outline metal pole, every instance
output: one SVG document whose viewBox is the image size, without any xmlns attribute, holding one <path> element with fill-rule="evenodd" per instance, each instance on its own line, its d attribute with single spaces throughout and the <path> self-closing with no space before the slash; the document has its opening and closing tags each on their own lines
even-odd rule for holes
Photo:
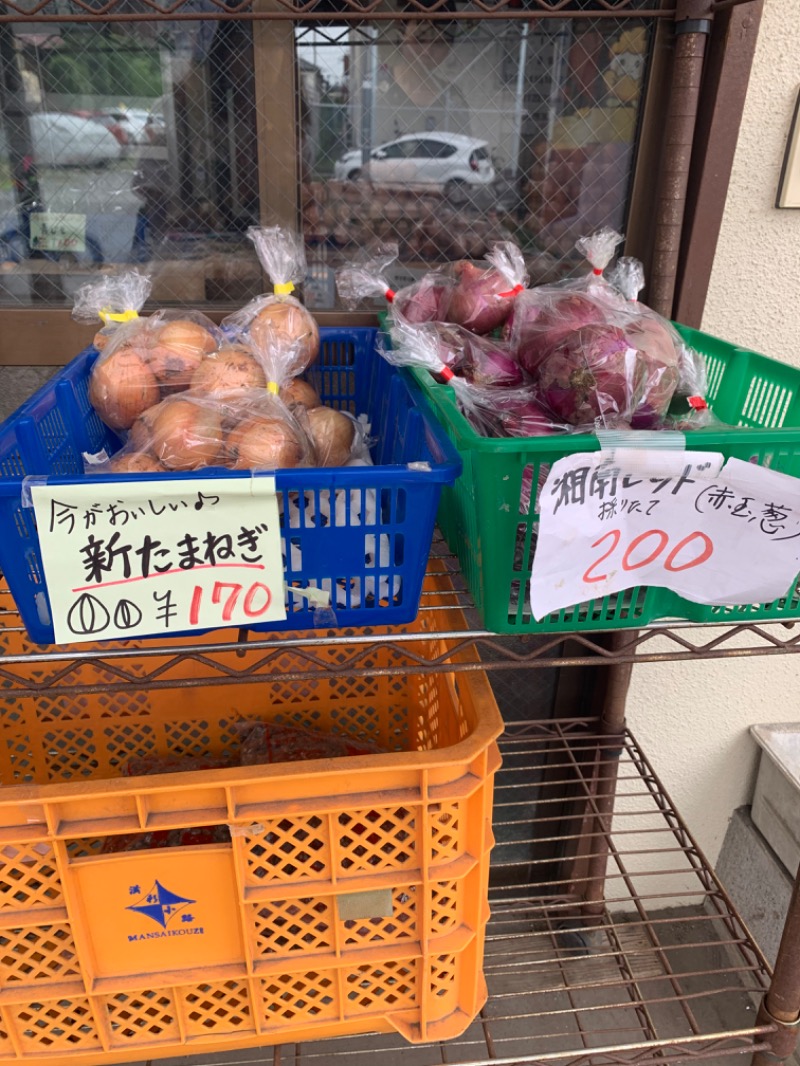
<svg viewBox="0 0 800 1066">
<path fill-rule="evenodd" d="M 608 837 L 611 831 L 619 763 L 625 726 L 625 705 L 633 667 L 632 662 L 610 666 L 605 674 L 607 683 L 600 722 L 600 734 L 606 739 L 598 750 L 596 758 L 596 787 L 593 799 L 594 818 L 591 823 L 590 858 L 587 870 L 582 915 L 589 924 L 601 921 L 604 905 L 604 887 L 608 858 Z M 630 633 L 621 632 L 612 635 L 612 650 L 616 651 L 624 643 L 630 639 Z M 620 743 L 613 742 L 616 737 Z"/>
<path fill-rule="evenodd" d="M 515 99 L 514 132 L 514 145 L 512 161 L 513 177 L 517 178 L 520 167 L 520 152 L 524 111 L 525 82 L 529 29 L 529 23 L 525 23 L 520 37 L 519 52 L 519 62 L 516 82 Z"/>
<path fill-rule="evenodd" d="M 798 872 L 783 931 L 770 987 L 761 1004 L 757 1019 L 757 1025 L 777 1025 L 777 1031 L 769 1036 L 771 1052 L 757 1052 L 752 1058 L 752 1066 L 773 1066 L 784 1061 L 794 1054 L 800 1033 L 800 870 Z"/>
<path fill-rule="evenodd" d="M 647 302 L 656 311 L 667 317 L 672 317 L 673 305 L 692 153 L 701 88 L 706 41 L 711 29 L 710 0 L 679 0 L 675 16 L 675 50 L 672 81 L 664 134 L 664 148 L 656 210 L 655 240 Z"/>
</svg>

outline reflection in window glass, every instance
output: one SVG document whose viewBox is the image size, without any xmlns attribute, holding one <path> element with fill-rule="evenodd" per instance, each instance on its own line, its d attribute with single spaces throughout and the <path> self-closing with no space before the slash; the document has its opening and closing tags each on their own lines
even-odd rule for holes
<svg viewBox="0 0 800 1066">
<path fill-rule="evenodd" d="M 326 306 L 333 306 L 332 271 L 370 241 L 397 241 L 400 254 L 394 281 L 398 285 L 422 274 L 430 265 L 464 257 L 480 259 L 495 240 L 511 237 L 520 242 L 528 259 L 534 284 L 555 279 L 575 268 L 574 240 L 601 225 L 624 226 L 649 38 L 647 23 L 630 19 L 584 20 L 534 20 L 528 22 L 395 23 L 367 29 L 301 30 L 297 50 L 307 71 L 315 70 L 320 88 L 314 133 L 305 128 L 307 172 L 303 188 L 303 223 L 316 283 L 310 296 Z"/>
<path fill-rule="evenodd" d="M 201 21 L 177 23 L 134 23 L 114 26 L 70 25 L 0 27 L 0 61 L 11 74 L 0 111 L 0 303 L 14 305 L 37 299 L 69 305 L 77 287 L 98 271 L 136 263 L 153 274 L 153 298 L 159 302 L 243 301 L 264 286 L 245 229 L 259 219 L 252 29 L 249 23 Z"/>
<path fill-rule="evenodd" d="M 298 209 L 309 255 L 308 303 L 319 309 L 335 307 L 334 269 L 373 241 L 397 241 L 400 251 L 393 284 L 404 284 L 433 265 L 464 257 L 480 259 L 495 240 L 511 237 L 522 243 L 535 284 L 561 276 L 574 267 L 573 241 L 600 225 L 624 225 L 650 30 L 645 21 L 621 18 L 508 21 L 396 22 L 354 26 L 295 26 L 301 159 Z M 246 229 L 271 215 L 269 166 L 259 182 L 259 152 L 285 166 L 285 145 L 270 143 L 270 101 L 257 93 L 252 23 L 210 20 L 168 23 L 0 25 L 0 57 L 5 88 L 0 107 L 0 304 L 71 303 L 76 288 L 98 271 L 136 263 L 151 272 L 155 302 L 240 304 L 265 288 Z"/>
</svg>

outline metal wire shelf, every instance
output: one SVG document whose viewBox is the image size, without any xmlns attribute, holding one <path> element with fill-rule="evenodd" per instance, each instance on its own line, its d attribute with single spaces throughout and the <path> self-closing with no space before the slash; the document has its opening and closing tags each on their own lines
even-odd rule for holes
<svg viewBox="0 0 800 1066">
<path fill-rule="evenodd" d="M 772 1027 L 756 1024 L 754 1000 L 768 988 L 769 968 L 633 736 L 626 732 L 620 753 L 619 739 L 595 735 L 596 722 L 573 720 L 510 723 L 500 745 L 505 763 L 497 778 L 494 827 L 498 841 L 492 856 L 492 914 L 485 969 L 491 997 L 477 1021 L 457 1040 L 411 1049 L 399 1037 L 374 1035 L 272 1049 L 264 1056 L 275 1065 L 320 1066 L 347 1060 L 353 1066 L 374 1061 L 376 1054 L 419 1066 L 458 1062 L 472 1066 L 556 1062 L 617 1064 L 696 1061 L 761 1050 Z M 596 919 L 581 918 L 581 901 L 591 888 L 585 860 L 608 849 L 605 905 Z M 596 802 L 597 785 L 617 762 L 613 829 Z M 554 859 L 532 858 L 534 845 L 551 844 Z M 574 797 L 565 812 L 565 797 Z"/>
<path fill-rule="evenodd" d="M 446 671 L 544 669 L 571 666 L 604 666 L 632 663 L 680 661 L 800 653 L 800 631 L 790 623 L 754 623 L 699 625 L 680 621 L 616 633 L 612 644 L 607 633 L 500 636 L 483 629 L 453 557 L 438 540 L 430 559 L 417 622 L 402 627 L 264 634 L 236 630 L 192 638 L 51 647 L 35 646 L 27 638 L 8 591 L 0 588 L 0 684 L 8 694 L 31 695 L 52 689 L 64 694 L 94 691 L 111 691 L 248 683 L 255 678 L 297 680 L 330 674 L 354 677 Z M 104 671 L 103 685 L 97 683 L 97 669 Z M 287 669 L 287 650 L 292 652 L 292 669 Z M 186 664 L 192 664 L 192 677 L 186 676 Z"/>
<path fill-rule="evenodd" d="M 0 0 L 0 21 L 59 22 L 111 22 L 212 20 L 288 20 L 326 23 L 393 20 L 399 18 L 433 20 L 511 18 L 609 18 L 628 16 L 640 18 L 667 17 L 674 12 L 674 0 L 525 0 L 524 5 L 517 0 L 475 0 L 457 9 L 445 0 L 408 0 L 401 12 L 391 0 L 271 0 L 267 3 L 250 0 L 212 0 L 202 5 L 190 0 L 68 0 Z"/>
</svg>

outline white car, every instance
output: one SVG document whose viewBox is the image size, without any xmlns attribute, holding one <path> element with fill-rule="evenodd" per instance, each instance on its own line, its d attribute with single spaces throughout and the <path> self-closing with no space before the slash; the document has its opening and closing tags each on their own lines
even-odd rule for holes
<svg viewBox="0 0 800 1066">
<path fill-rule="evenodd" d="M 340 180 L 357 180 L 363 177 L 377 184 L 413 184 L 443 188 L 445 193 L 457 199 L 466 195 L 467 186 L 490 185 L 495 179 L 495 172 L 487 142 L 457 134 L 433 132 L 420 134 L 408 134 L 379 146 L 371 151 L 368 165 L 364 168 L 361 149 L 350 150 L 337 161 L 334 168 L 334 176 Z"/>
<path fill-rule="evenodd" d="M 127 132 L 130 143 L 135 144 L 146 143 L 145 128 L 150 117 L 150 112 L 143 109 L 117 107 L 119 108 L 102 108 L 102 113 L 115 121 Z"/>
<path fill-rule="evenodd" d="M 30 114 L 29 119 L 34 157 L 37 165 L 46 167 L 67 166 L 99 166 L 121 158 L 122 148 L 113 134 L 99 122 L 68 114 L 56 112 Z"/>
</svg>

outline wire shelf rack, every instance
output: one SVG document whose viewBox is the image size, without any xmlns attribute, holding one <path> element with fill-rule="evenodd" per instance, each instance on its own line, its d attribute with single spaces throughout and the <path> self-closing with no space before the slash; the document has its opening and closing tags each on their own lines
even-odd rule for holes
<svg viewBox="0 0 800 1066">
<path fill-rule="evenodd" d="M 408 0 L 401 13 L 391 0 L 269 0 L 213 0 L 205 5 L 189 0 L 67 0 L 0 0 L 0 21 L 60 22 L 126 22 L 162 20 L 169 21 L 213 19 L 224 20 L 274 19 L 331 22 L 397 19 L 400 14 L 405 18 L 445 19 L 538 18 L 611 18 L 627 15 L 643 18 L 668 16 L 675 9 L 673 0 L 529 0 L 524 5 L 515 0 L 476 0 L 458 10 L 446 0 Z"/>
<path fill-rule="evenodd" d="M 403 627 L 262 634 L 234 629 L 197 637 L 47 647 L 30 643 L 6 588 L 0 588 L 0 685 L 8 694 L 31 695 L 52 689 L 64 694 L 86 691 L 111 691 L 247 683 L 258 677 L 280 676 L 283 680 L 298 680 L 332 673 L 354 677 L 447 671 L 549 669 L 571 666 L 605 666 L 629 663 L 664 662 L 800 653 L 800 627 L 787 623 L 699 625 L 681 621 L 614 633 L 613 642 L 608 633 L 500 636 L 482 628 L 455 559 L 438 538 L 429 561 L 418 621 Z M 291 668 L 287 668 L 287 651 L 292 651 Z M 103 684 L 98 684 L 98 668 L 103 671 Z"/>
<path fill-rule="evenodd" d="M 491 997 L 478 1019 L 459 1040 L 410 1048 L 397 1036 L 375 1034 L 267 1050 L 264 1059 L 276 1066 L 333 1066 L 340 1061 L 355 1066 L 381 1060 L 423 1066 L 454 1063 L 482 1066 L 531 1063 L 612 1064 L 701 1061 L 761 1050 L 773 1028 L 757 1024 L 755 1003 L 769 985 L 769 968 L 635 739 L 628 731 L 622 740 L 597 735 L 595 721 L 511 722 L 500 744 L 505 763 L 497 778 L 494 827 L 497 843 L 492 857 L 491 918 L 485 970 Z M 590 890 L 589 859 L 607 853 L 605 900 L 595 916 L 582 918 L 582 901 Z M 597 802 L 598 786 L 614 766 L 616 782 L 613 821 Z M 545 843 L 551 844 L 552 858 L 540 857 Z"/>
</svg>

